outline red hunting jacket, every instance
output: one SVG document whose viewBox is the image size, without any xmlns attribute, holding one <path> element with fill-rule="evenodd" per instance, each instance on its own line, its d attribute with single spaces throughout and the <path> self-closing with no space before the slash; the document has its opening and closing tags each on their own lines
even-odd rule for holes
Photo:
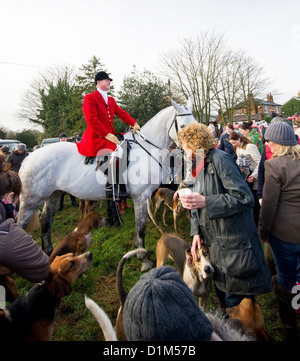
<svg viewBox="0 0 300 361">
<path fill-rule="evenodd" d="M 107 150 L 103 153 L 107 153 L 116 149 L 116 144 L 109 141 L 104 138 L 108 133 L 117 134 L 113 126 L 113 119 L 115 115 L 123 121 L 131 126 L 133 126 L 136 122 L 130 115 L 117 105 L 113 97 L 108 97 L 108 104 L 107 104 L 97 89 L 94 93 L 88 94 L 84 97 L 83 107 L 83 111 L 87 125 L 86 131 L 84 133 L 80 143 L 76 143 L 79 153 L 86 156 L 96 156 L 100 149 Z"/>
</svg>

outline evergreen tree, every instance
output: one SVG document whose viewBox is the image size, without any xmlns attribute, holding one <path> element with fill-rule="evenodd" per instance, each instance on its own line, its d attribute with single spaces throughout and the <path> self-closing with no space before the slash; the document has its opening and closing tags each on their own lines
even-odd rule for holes
<svg viewBox="0 0 300 361">
<path fill-rule="evenodd" d="M 152 72 L 145 70 L 141 73 L 137 71 L 136 67 L 134 67 L 130 75 L 124 78 L 122 87 L 118 94 L 118 102 L 122 108 L 126 111 L 142 126 L 162 109 L 170 105 L 169 90 L 169 86 L 153 74 Z M 115 129 L 119 128 L 120 122 L 117 122 Z"/>
<path fill-rule="evenodd" d="M 283 112 L 285 116 L 291 116 L 295 114 L 296 112 L 300 112 L 300 100 L 297 98 L 292 98 L 282 106 L 282 112 Z"/>
<path fill-rule="evenodd" d="M 95 76 L 98 72 L 103 71 L 107 72 L 107 71 L 104 64 L 100 61 L 100 58 L 98 58 L 94 55 L 88 62 L 87 64 L 83 64 L 81 68 L 79 69 L 79 73 L 76 77 L 76 81 L 80 90 L 81 91 L 83 96 L 89 93 L 90 93 L 94 92 L 96 88 L 95 81 Z M 113 94 L 113 85 L 109 94 Z"/>
</svg>

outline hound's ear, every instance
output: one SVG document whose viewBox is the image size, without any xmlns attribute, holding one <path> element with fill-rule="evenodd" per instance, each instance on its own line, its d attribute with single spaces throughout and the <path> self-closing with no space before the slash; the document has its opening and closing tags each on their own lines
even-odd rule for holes
<svg viewBox="0 0 300 361">
<path fill-rule="evenodd" d="M 51 291 L 54 296 L 56 296 L 60 298 L 62 298 L 62 297 L 70 294 L 72 290 L 72 288 L 69 282 L 62 278 L 60 275 L 57 274 L 52 278 L 51 283 Z"/>
<path fill-rule="evenodd" d="M 92 219 L 91 224 L 92 228 L 97 228 L 102 225 L 103 221 L 103 217 L 100 214 L 96 213 L 95 214 Z"/>
<path fill-rule="evenodd" d="M 192 255 L 190 251 L 190 249 L 188 249 L 185 251 L 186 257 L 186 262 L 188 267 L 191 267 L 193 263 L 193 259 Z"/>
<path fill-rule="evenodd" d="M 230 317 L 234 318 L 238 317 L 238 316 L 240 312 L 240 308 L 237 306 L 235 306 L 231 308 L 226 308 L 226 311 L 229 316 Z"/>
<path fill-rule="evenodd" d="M 192 95 L 188 98 L 187 107 L 190 112 L 194 111 L 193 110 L 193 106 L 194 100 Z"/>
</svg>

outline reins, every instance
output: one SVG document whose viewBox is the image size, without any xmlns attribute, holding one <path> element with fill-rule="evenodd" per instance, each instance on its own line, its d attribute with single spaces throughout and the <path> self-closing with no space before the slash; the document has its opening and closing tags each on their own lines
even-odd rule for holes
<svg viewBox="0 0 300 361">
<path fill-rule="evenodd" d="M 139 143 L 135 136 L 135 134 L 132 134 L 133 138 L 134 139 L 127 139 L 128 142 L 130 142 L 134 143 L 138 145 L 152 158 L 158 163 L 161 169 L 163 169 L 163 167 L 161 163 L 144 147 L 141 143 Z M 151 142 L 149 141 L 145 138 L 141 137 L 143 140 L 152 145 L 158 149 L 162 149 L 160 148 Z"/>
<path fill-rule="evenodd" d="M 127 139 L 128 142 L 132 142 L 138 145 L 152 158 L 159 164 L 160 168 L 168 174 L 163 168 L 162 164 L 143 146 L 138 141 L 135 136 L 136 135 L 132 133 L 133 139 Z M 175 113 L 175 115 L 169 127 L 168 132 L 168 136 L 172 127 L 175 122 L 175 129 L 177 135 L 178 133 L 178 126 L 177 117 L 184 116 L 189 116 L 193 114 L 191 113 L 185 113 L 181 114 Z M 142 140 L 155 147 L 156 148 L 161 150 L 161 148 L 154 144 L 145 137 L 141 132 L 137 130 L 137 133 Z"/>
</svg>

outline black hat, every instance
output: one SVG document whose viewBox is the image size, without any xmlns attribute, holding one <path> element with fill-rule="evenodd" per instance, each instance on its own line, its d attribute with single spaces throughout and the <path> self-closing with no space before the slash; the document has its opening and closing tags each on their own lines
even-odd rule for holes
<svg viewBox="0 0 300 361">
<path fill-rule="evenodd" d="M 95 77 L 95 81 L 96 85 L 98 80 L 99 81 L 106 79 L 109 79 L 111 82 L 112 80 L 108 75 L 106 72 L 102 71 L 100 72 L 98 72 Z"/>
<path fill-rule="evenodd" d="M 132 341 L 210 341 L 213 329 L 209 320 L 199 307 L 195 298 L 192 292 L 181 278 L 178 272 L 173 268 L 169 266 L 161 266 L 150 271 L 142 275 L 140 279 L 131 289 L 127 296 L 124 307 L 123 314 L 123 325 L 127 340 Z"/>
<path fill-rule="evenodd" d="M 63 137 L 67 138 L 67 135 L 65 133 L 61 133 L 59 136 L 59 138 L 63 138 Z"/>
</svg>

